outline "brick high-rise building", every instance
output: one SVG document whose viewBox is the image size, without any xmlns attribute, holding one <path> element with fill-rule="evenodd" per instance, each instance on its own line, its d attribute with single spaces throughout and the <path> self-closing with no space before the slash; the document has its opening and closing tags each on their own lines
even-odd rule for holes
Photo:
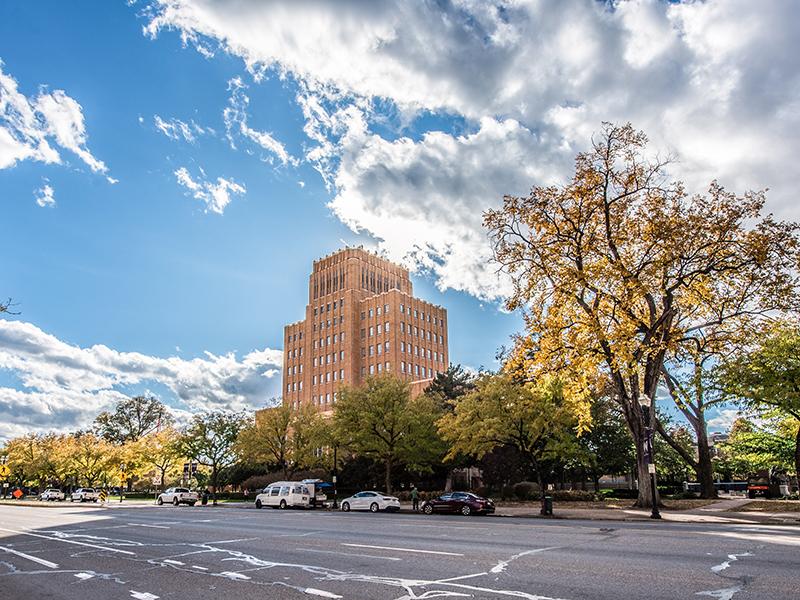
<svg viewBox="0 0 800 600">
<path fill-rule="evenodd" d="M 309 302 L 305 310 L 305 319 L 284 327 L 283 401 L 294 407 L 310 403 L 324 412 L 332 410 L 339 385 L 358 386 L 368 376 L 389 372 L 410 381 L 413 394 L 421 392 L 438 373 L 446 370 L 449 363 L 446 309 L 414 298 L 408 270 L 360 248 L 346 248 L 314 262 L 309 281 Z"/>
</svg>

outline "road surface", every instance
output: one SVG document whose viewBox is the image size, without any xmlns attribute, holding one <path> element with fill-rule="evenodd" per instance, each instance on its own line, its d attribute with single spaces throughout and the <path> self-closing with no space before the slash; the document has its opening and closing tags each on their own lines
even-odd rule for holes
<svg viewBox="0 0 800 600">
<path fill-rule="evenodd" d="M 800 528 L 793 526 L 566 521 L 488 517 L 437 516 L 262 510 L 239 507 L 155 507 L 104 508 L 67 505 L 49 508 L 0 506 L 0 589 L 4 598 L 106 599 L 300 599 L 331 598 L 364 599 L 472 598 L 545 600 L 551 598 L 567 600 L 713 598 L 725 600 L 787 600 L 799 598 Z"/>
</svg>

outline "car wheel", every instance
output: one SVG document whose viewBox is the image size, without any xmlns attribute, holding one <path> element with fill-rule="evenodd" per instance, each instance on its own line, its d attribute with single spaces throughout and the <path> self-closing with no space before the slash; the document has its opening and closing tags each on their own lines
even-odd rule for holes
<svg viewBox="0 0 800 600">
<path fill-rule="evenodd" d="M 161 506 L 162 504 L 163 506 L 163 498 L 159 496 L 157 499 L 157 505 Z"/>
<path fill-rule="evenodd" d="M 351 509 L 350 504 L 347 502 L 343 502 L 341 508 L 343 512 L 349 512 Z"/>
<path fill-rule="evenodd" d="M 193 506 L 197 503 L 193 501 L 188 503 L 190 505 L 188 506 Z"/>
<path fill-rule="evenodd" d="M 461 514 L 465 516 L 469 516 L 470 515 L 472 511 L 470 506 L 469 505 L 465 505 L 460 509 Z"/>
<path fill-rule="evenodd" d="M 287 508 L 287 504 L 285 500 L 281 500 L 279 506 L 280 509 L 285 509 Z"/>
<path fill-rule="evenodd" d="M 74 498 L 72 497 L 70 497 L 70 502 L 74 502 Z"/>
<path fill-rule="evenodd" d="M 423 508 L 423 510 L 424 514 L 429 515 L 431 515 L 433 512 L 433 506 L 431 505 L 425 505 Z"/>
<path fill-rule="evenodd" d="M 98 498 L 95 498 L 94 497 L 93 502 L 96 503 L 98 502 Z"/>
<path fill-rule="evenodd" d="M 379 510 L 379 506 L 378 504 L 373 502 L 370 506 L 370 512 L 375 513 L 377 513 Z"/>
<path fill-rule="evenodd" d="M 263 505 L 260 499 L 257 499 L 255 502 L 255 507 L 258 509 L 262 509 Z"/>
<path fill-rule="evenodd" d="M 177 507 L 178 505 L 179 507 L 179 501 L 177 497 L 173 499 L 173 505 Z"/>
</svg>

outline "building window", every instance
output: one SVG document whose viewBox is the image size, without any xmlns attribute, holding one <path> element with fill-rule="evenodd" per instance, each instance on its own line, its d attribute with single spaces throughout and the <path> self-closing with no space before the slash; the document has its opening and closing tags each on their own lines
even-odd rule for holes
<svg viewBox="0 0 800 600">
<path fill-rule="evenodd" d="M 415 309 L 414 312 L 414 318 L 418 318 L 418 310 Z"/>
<path fill-rule="evenodd" d="M 344 354 L 345 354 L 344 350 L 341 350 L 339 354 L 340 361 L 343 360 L 344 360 Z"/>
<path fill-rule="evenodd" d="M 390 330 L 390 326 L 389 322 L 385 322 L 384 326 L 384 330 L 387 334 Z"/>
<path fill-rule="evenodd" d="M 303 347 L 300 347 L 299 350 L 299 356 L 302 357 L 303 353 Z"/>
<path fill-rule="evenodd" d="M 369 371 L 370 375 L 374 374 L 374 365 L 370 365 L 369 367 Z"/>
<path fill-rule="evenodd" d="M 330 374 L 331 376 L 330 372 L 326 372 L 326 382 L 330 382 L 331 381 Z"/>
<path fill-rule="evenodd" d="M 333 337 L 333 343 L 336 344 L 337 342 L 337 334 L 334 334 Z"/>
<path fill-rule="evenodd" d="M 313 315 L 316 316 L 318 315 L 318 310 L 315 306 Z"/>
<path fill-rule="evenodd" d="M 339 378 L 340 380 L 344 380 L 344 369 L 340 369 L 339 374 Z"/>
<path fill-rule="evenodd" d="M 362 328 L 360 333 L 360 337 L 363 339 L 365 338 L 366 334 L 366 330 L 363 328 Z"/>
<path fill-rule="evenodd" d="M 405 351 L 405 343 L 406 342 L 402 341 L 400 343 L 400 351 L 404 353 Z"/>
<path fill-rule="evenodd" d="M 369 348 L 369 356 L 373 356 L 374 354 L 374 346 L 370 345 Z"/>
<path fill-rule="evenodd" d="M 326 364 L 330 364 L 331 360 L 329 359 L 331 358 L 330 354 L 326 354 L 325 357 L 325 362 Z"/>
<path fill-rule="evenodd" d="M 385 305 L 384 306 L 384 314 L 388 314 L 389 312 L 389 305 L 387 304 Z"/>
<path fill-rule="evenodd" d="M 390 369 L 390 362 L 386 361 L 388 362 L 385 362 L 385 370 L 388 372 Z"/>
<path fill-rule="evenodd" d="M 298 390 L 301 391 L 302 391 L 303 385 L 302 386 L 303 382 L 301 380 L 298 384 Z"/>
<path fill-rule="evenodd" d="M 337 379 L 337 371 L 333 371 L 332 374 L 333 381 L 336 381 Z"/>
<path fill-rule="evenodd" d="M 330 312 L 331 308 L 331 307 L 330 303 L 327 303 L 326 306 L 326 312 Z"/>
<path fill-rule="evenodd" d="M 326 393 L 325 402 L 327 405 L 330 401 L 330 393 Z"/>
<path fill-rule="evenodd" d="M 390 342 L 388 341 L 387 340 L 384 344 L 384 350 L 387 352 L 389 352 L 390 348 Z"/>
<path fill-rule="evenodd" d="M 312 385 L 316 385 L 317 383 L 317 377 L 318 376 L 314 375 L 312 377 Z"/>
<path fill-rule="evenodd" d="M 374 334 L 374 328 L 375 327 L 371 326 L 369 328 L 369 335 L 371 338 Z"/>
<path fill-rule="evenodd" d="M 303 371 L 303 367 L 302 362 L 299 366 L 299 372 L 301 375 Z"/>
<path fill-rule="evenodd" d="M 414 335 L 415 337 L 419 337 L 419 331 L 418 327 L 415 326 L 414 329 Z"/>
<path fill-rule="evenodd" d="M 399 309 L 401 314 L 404 314 L 405 310 L 405 308 L 403 304 L 400 304 Z"/>
<path fill-rule="evenodd" d="M 404 373 L 406 372 L 406 363 L 403 361 L 401 361 L 401 372 Z"/>
<path fill-rule="evenodd" d="M 405 333 L 406 328 L 405 327 L 405 323 L 401 321 L 400 326 L 401 333 Z"/>
<path fill-rule="evenodd" d="M 331 341 L 330 336 L 327 336 L 326 339 L 326 346 L 329 345 L 330 345 Z"/>
<path fill-rule="evenodd" d="M 382 372 L 383 368 L 382 362 L 377 364 L 377 369 L 379 373 Z"/>
<path fill-rule="evenodd" d="M 366 356 L 366 349 L 367 348 L 363 347 L 361 349 L 361 356 L 364 357 Z"/>
<path fill-rule="evenodd" d="M 317 365 L 317 357 L 314 357 L 312 362 L 314 367 L 318 366 Z"/>
<path fill-rule="evenodd" d="M 381 308 L 379 305 L 376 310 L 376 313 L 378 316 L 381 315 Z"/>
<path fill-rule="evenodd" d="M 364 320 L 366 316 L 366 313 L 362 311 L 361 314 L 361 320 Z"/>
<path fill-rule="evenodd" d="M 383 354 L 382 353 L 383 348 L 381 344 L 377 344 L 377 354 L 379 355 Z"/>
<path fill-rule="evenodd" d="M 337 301 L 334 301 L 333 304 L 333 310 L 335 311 L 337 307 Z"/>
<path fill-rule="evenodd" d="M 364 377 L 366 372 L 366 368 L 365 367 L 361 367 L 360 373 L 362 377 Z"/>
<path fill-rule="evenodd" d="M 373 309 L 370 308 L 368 312 L 369 312 L 369 318 L 372 318 L 374 313 L 373 314 Z"/>
<path fill-rule="evenodd" d="M 286 390 L 288 394 L 291 390 L 291 385 L 289 384 L 287 384 L 287 390 Z"/>
<path fill-rule="evenodd" d="M 340 316 L 339 319 L 339 323 L 342 324 L 343 322 L 343 316 Z"/>
</svg>

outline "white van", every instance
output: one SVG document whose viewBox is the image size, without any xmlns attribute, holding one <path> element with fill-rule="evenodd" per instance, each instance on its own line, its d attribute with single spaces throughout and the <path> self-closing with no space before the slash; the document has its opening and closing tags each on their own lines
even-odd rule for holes
<svg viewBox="0 0 800 600">
<path fill-rule="evenodd" d="M 261 493 L 256 496 L 255 503 L 256 508 L 260 509 L 266 506 L 284 509 L 292 507 L 308 508 L 310 504 L 310 492 L 307 486 L 301 482 L 285 481 L 272 483 L 264 489 Z"/>
</svg>

